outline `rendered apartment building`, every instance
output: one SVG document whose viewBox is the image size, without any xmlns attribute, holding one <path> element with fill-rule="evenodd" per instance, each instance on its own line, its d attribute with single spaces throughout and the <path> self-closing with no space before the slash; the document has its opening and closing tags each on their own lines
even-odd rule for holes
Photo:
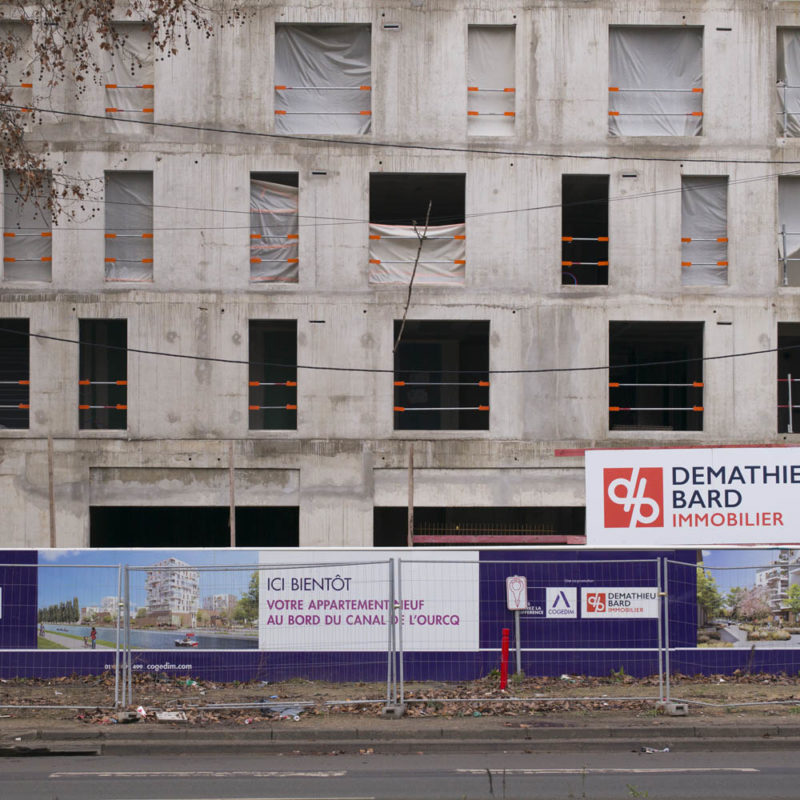
<svg viewBox="0 0 800 800">
<path fill-rule="evenodd" d="M 229 545 L 232 504 L 238 546 L 405 546 L 412 444 L 415 544 L 506 541 L 580 545 L 585 533 L 584 451 L 588 448 L 788 444 L 800 426 L 800 175 L 800 10 L 795 2 L 666 3 L 536 2 L 519 5 L 438 0 L 334 2 L 252 3 L 246 20 L 165 59 L 155 56 L 144 24 L 119 20 L 125 43 L 81 96 L 52 91 L 18 70 L 19 102 L 76 115 L 44 114 L 28 136 L 43 143 L 53 165 L 92 182 L 86 212 L 54 218 L 15 197 L 13 172 L 5 173 L 0 298 L 0 541 L 4 547 L 164 546 Z"/>
</svg>

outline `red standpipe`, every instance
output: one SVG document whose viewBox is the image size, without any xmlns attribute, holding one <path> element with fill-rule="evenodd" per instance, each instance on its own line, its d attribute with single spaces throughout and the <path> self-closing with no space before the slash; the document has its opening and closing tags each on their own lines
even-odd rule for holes
<svg viewBox="0 0 800 800">
<path fill-rule="evenodd" d="M 502 631 L 502 653 L 501 660 L 500 683 L 500 689 L 505 690 L 507 686 L 508 678 L 509 646 L 510 644 L 510 629 L 504 628 Z"/>
</svg>

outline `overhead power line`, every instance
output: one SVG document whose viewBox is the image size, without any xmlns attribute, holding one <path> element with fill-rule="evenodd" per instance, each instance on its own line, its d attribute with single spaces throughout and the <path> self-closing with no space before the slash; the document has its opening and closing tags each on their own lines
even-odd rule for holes
<svg viewBox="0 0 800 800">
<path fill-rule="evenodd" d="M 315 371 L 344 372 L 366 374 L 387 374 L 392 375 L 398 370 L 387 368 L 277 363 L 170 352 L 84 341 L 40 333 L 27 332 L 0 327 L 0 333 L 10 334 L 74 345 L 153 356 L 223 364 Z M 450 373 L 482 375 L 518 375 L 605 371 L 616 369 L 698 363 L 734 359 L 767 354 L 792 351 L 800 349 L 800 344 L 709 356 L 607 365 L 527 368 L 513 369 L 485 369 L 481 370 L 451 369 L 431 370 L 440 373 Z"/>
<path fill-rule="evenodd" d="M 362 147 L 377 149 L 417 150 L 428 152 L 448 152 L 470 154 L 557 159 L 571 159 L 607 161 L 724 164 L 741 164 L 800 165 L 800 160 L 721 158 L 682 156 L 633 156 L 628 153 L 599 155 L 558 152 L 511 150 L 393 142 L 365 139 L 351 139 L 320 136 L 302 136 L 172 122 L 159 122 L 154 120 L 114 119 L 115 122 L 157 128 L 187 130 L 204 133 L 214 133 L 304 143 Z M 43 114 L 108 121 L 108 117 L 104 115 L 32 106 L 0 104 L 0 109 L 16 111 L 27 109 Z"/>
</svg>

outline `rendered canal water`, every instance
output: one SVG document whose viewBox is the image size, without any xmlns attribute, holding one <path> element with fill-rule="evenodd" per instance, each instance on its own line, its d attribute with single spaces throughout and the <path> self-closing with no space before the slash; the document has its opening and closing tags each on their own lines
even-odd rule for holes
<svg viewBox="0 0 800 800">
<path fill-rule="evenodd" d="M 166 631 L 141 630 L 130 628 L 130 641 L 132 649 L 167 649 L 176 650 L 196 648 L 180 648 L 175 646 L 175 640 L 184 639 L 189 629 Z M 220 634 L 214 633 L 194 632 L 193 638 L 198 642 L 198 649 L 236 650 L 241 649 L 258 649 L 258 635 L 254 632 L 253 636 Z M 55 634 L 62 633 L 88 638 L 91 630 L 91 626 L 45 623 L 46 630 Z M 112 627 L 97 627 L 97 638 L 112 643 L 116 642 L 117 630 Z M 125 632 L 120 628 L 120 643 Z"/>
</svg>

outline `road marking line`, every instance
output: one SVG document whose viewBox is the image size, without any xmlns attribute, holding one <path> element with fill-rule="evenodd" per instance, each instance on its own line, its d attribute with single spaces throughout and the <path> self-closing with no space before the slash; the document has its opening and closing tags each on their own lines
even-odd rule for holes
<svg viewBox="0 0 800 800">
<path fill-rule="evenodd" d="M 49 774 L 51 779 L 96 777 L 109 778 L 181 778 L 185 777 L 218 778 L 254 777 L 259 778 L 290 778 L 295 777 L 326 778 L 341 777 L 345 775 L 346 771 L 182 771 L 90 771 L 85 772 L 57 772 Z"/>
<path fill-rule="evenodd" d="M 669 773 L 757 773 L 761 771 L 756 768 L 682 768 L 678 767 L 672 768 L 660 768 L 546 768 L 496 769 L 492 770 L 482 769 L 457 769 L 456 772 L 469 774 L 484 775 L 490 770 L 492 774 L 519 775 L 548 775 L 601 774 L 646 774 Z"/>
</svg>

